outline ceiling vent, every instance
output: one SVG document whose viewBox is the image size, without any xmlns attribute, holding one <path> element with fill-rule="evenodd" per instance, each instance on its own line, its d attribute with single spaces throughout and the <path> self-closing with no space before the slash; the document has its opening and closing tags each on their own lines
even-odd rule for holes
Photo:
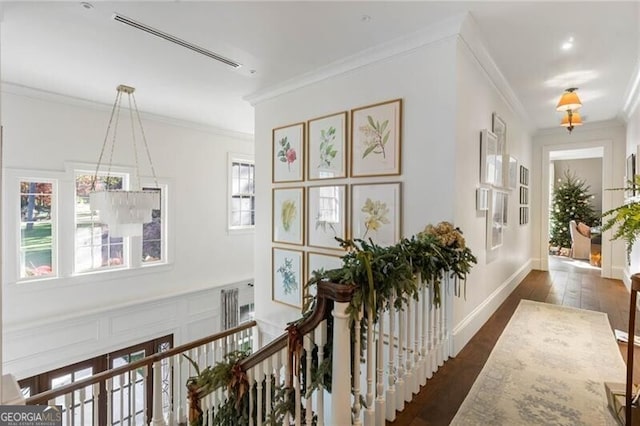
<svg viewBox="0 0 640 426">
<path fill-rule="evenodd" d="M 232 67 L 237 68 L 241 67 L 241 64 L 203 48 L 195 45 L 176 37 L 141 23 L 122 15 L 116 13 L 112 16 L 114 20 L 130 26 L 166 40 L 216 60 Z"/>
</svg>

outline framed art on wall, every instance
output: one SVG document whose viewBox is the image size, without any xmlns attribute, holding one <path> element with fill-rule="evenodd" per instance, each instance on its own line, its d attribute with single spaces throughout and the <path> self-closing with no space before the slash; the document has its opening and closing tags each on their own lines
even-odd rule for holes
<svg viewBox="0 0 640 426">
<path fill-rule="evenodd" d="M 402 203 L 401 192 L 401 183 L 391 183 L 365 184 L 352 185 L 351 210 L 352 238 L 366 240 L 370 239 L 378 245 L 385 246 L 396 244 L 401 239 L 401 207 Z"/>
<path fill-rule="evenodd" d="M 272 163 L 273 169 L 272 183 L 303 181 L 304 177 L 303 173 L 304 155 L 304 135 L 305 123 L 299 123 L 272 130 Z"/>
<path fill-rule="evenodd" d="M 307 123 L 308 134 L 307 139 L 307 176 L 308 180 L 343 178 L 347 176 L 346 168 L 347 160 L 347 111 L 310 120 Z"/>
<path fill-rule="evenodd" d="M 487 216 L 487 250 L 492 251 L 500 247 L 503 241 L 504 216 L 504 205 L 506 201 L 506 192 L 493 189 L 490 192 L 489 210 Z"/>
<path fill-rule="evenodd" d="M 302 308 L 302 281 L 304 274 L 303 252 L 299 250 L 282 249 L 273 247 L 272 250 L 272 300 L 281 303 L 298 308 Z"/>
<path fill-rule="evenodd" d="M 529 172 L 528 168 L 527 168 L 522 165 L 520 167 L 520 184 L 524 185 L 528 185 L 529 179 Z"/>
<path fill-rule="evenodd" d="M 489 188 L 480 187 L 482 188 L 476 188 L 476 209 L 479 211 L 487 211 L 488 209 L 489 197 Z"/>
<path fill-rule="evenodd" d="M 480 169 L 480 182 L 489 185 L 497 185 L 501 184 L 498 180 L 497 166 L 498 148 L 496 135 L 492 132 L 486 129 L 481 132 L 481 149 L 480 162 L 481 160 Z"/>
<path fill-rule="evenodd" d="M 506 179 L 505 183 L 505 187 L 511 188 L 513 189 L 517 187 L 518 170 L 517 165 L 517 160 L 515 157 L 506 155 L 505 158 L 505 165 L 509 165 L 506 167 L 505 176 Z"/>
<path fill-rule="evenodd" d="M 273 189 L 272 202 L 272 217 L 273 221 L 272 226 L 272 240 L 276 242 L 300 245 L 304 244 L 304 192 L 302 187 L 296 187 L 294 188 L 279 188 Z"/>
<path fill-rule="evenodd" d="M 627 157 L 626 164 L 626 179 L 627 181 L 625 187 L 628 187 L 627 196 L 631 197 L 635 196 L 637 192 L 635 184 L 635 176 L 636 172 L 635 165 L 635 154 L 632 154 Z"/>
<path fill-rule="evenodd" d="M 307 273 L 306 278 L 307 282 L 312 278 L 314 272 L 322 270 L 324 271 L 341 268 L 343 264 L 342 258 L 340 256 L 314 252 L 306 252 L 307 257 L 306 262 L 307 268 Z M 316 286 L 314 286 L 308 293 L 313 296 L 316 294 Z"/>
<path fill-rule="evenodd" d="M 506 123 L 495 111 L 492 115 L 492 132 L 496 135 L 497 139 L 498 147 L 497 151 L 498 155 L 503 155 L 508 152 L 507 147 L 507 141 L 506 137 L 507 131 L 507 127 Z"/>
<path fill-rule="evenodd" d="M 346 185 L 336 185 L 332 186 L 313 186 L 307 188 L 307 245 L 315 247 L 319 247 L 342 250 L 338 242 L 335 238 L 345 239 L 347 235 L 347 217 L 346 210 L 347 206 L 346 197 Z"/>
<path fill-rule="evenodd" d="M 401 139 L 402 117 L 402 100 L 398 99 L 351 110 L 351 177 L 368 176 L 397 175 L 401 174 Z"/>
</svg>

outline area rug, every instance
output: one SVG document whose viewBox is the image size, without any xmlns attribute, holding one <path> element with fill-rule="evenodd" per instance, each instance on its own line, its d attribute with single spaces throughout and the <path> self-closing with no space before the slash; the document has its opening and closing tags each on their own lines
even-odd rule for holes
<svg viewBox="0 0 640 426">
<path fill-rule="evenodd" d="M 626 368 L 617 345 L 606 314 L 602 313 L 537 302 L 522 300 L 491 353 L 485 365 L 453 420 L 453 425 L 616 425 L 615 420 L 608 409 L 603 382 L 624 382 Z"/>
</svg>

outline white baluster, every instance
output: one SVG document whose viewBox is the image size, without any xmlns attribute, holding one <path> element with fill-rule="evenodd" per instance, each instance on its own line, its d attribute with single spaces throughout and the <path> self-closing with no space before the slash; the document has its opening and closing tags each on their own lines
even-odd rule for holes
<svg viewBox="0 0 640 426">
<path fill-rule="evenodd" d="M 153 362 L 153 386 L 152 415 L 152 420 L 150 424 L 153 426 L 166 426 L 162 411 L 162 386 L 161 365 L 159 361 Z"/>
<path fill-rule="evenodd" d="M 169 383 L 168 388 L 168 402 L 169 406 L 168 421 L 168 426 L 176 426 L 176 417 L 175 402 L 177 395 L 175 391 L 174 383 L 175 381 L 174 377 L 175 367 L 175 360 L 173 356 L 167 358 L 168 377 Z"/>
<path fill-rule="evenodd" d="M 423 282 L 421 293 L 422 309 L 422 320 L 421 331 L 422 344 L 421 357 L 422 359 L 420 371 L 420 382 L 422 385 L 426 385 L 427 379 L 428 350 L 429 318 L 429 306 L 428 283 Z"/>
<path fill-rule="evenodd" d="M 254 370 L 255 369 L 251 368 L 246 372 L 248 382 L 249 384 L 249 410 L 248 414 L 249 418 L 249 426 L 254 426 L 253 418 L 252 414 L 254 405 L 253 393 L 252 391 L 254 379 Z"/>
<path fill-rule="evenodd" d="M 366 363 L 367 371 L 367 387 L 366 400 L 367 406 L 364 415 L 364 422 L 365 426 L 373 426 L 375 421 L 374 392 L 375 362 L 375 353 L 376 347 L 374 330 L 375 326 L 372 306 L 367 309 L 367 359 Z"/>
<path fill-rule="evenodd" d="M 380 309 L 378 316 L 378 335 L 376 347 L 376 387 L 375 426 L 384 426 L 385 422 L 385 403 L 386 405 L 384 389 L 384 358 L 383 354 L 384 348 L 384 310 Z"/>
<path fill-rule="evenodd" d="M 136 385 L 135 369 L 129 371 L 129 384 L 130 388 L 129 395 L 130 415 L 132 416 L 133 424 L 135 424 L 136 402 L 135 396 L 136 390 Z"/>
<path fill-rule="evenodd" d="M 149 387 L 149 379 L 151 372 L 151 364 L 147 364 L 146 368 L 142 369 L 143 379 L 143 410 L 144 414 L 143 416 L 144 424 L 149 424 L 151 421 L 151 413 L 149 413 L 147 409 L 148 405 L 147 396 L 147 390 Z"/>
<path fill-rule="evenodd" d="M 399 324 L 398 343 L 398 364 L 396 386 L 396 410 L 400 411 L 404 411 L 405 396 L 405 392 L 404 351 L 406 319 L 406 310 L 402 310 L 402 305 L 399 311 L 398 309 Z"/>
<path fill-rule="evenodd" d="M 119 418 L 121 426 L 123 424 L 124 416 L 124 396 L 125 378 L 125 374 L 121 374 L 119 377 L 119 388 L 120 398 L 119 396 L 120 416 Z"/>
<path fill-rule="evenodd" d="M 324 360 L 324 351 L 326 343 L 327 337 L 327 323 L 324 319 L 318 326 L 315 330 L 315 341 L 317 342 L 318 350 L 318 367 L 322 364 Z M 317 416 L 317 426 L 324 426 L 324 389 L 323 388 L 315 392 L 316 396 Z"/>
<path fill-rule="evenodd" d="M 263 396 L 263 385 L 262 383 L 264 378 L 263 367 L 265 361 L 264 361 L 255 366 L 256 384 L 256 399 L 257 411 L 256 420 L 257 426 L 262 426 L 263 422 L 263 406 L 262 402 Z M 266 401 L 268 402 L 268 398 Z"/>
<path fill-rule="evenodd" d="M 435 284 L 431 283 L 434 285 L 431 290 L 430 309 L 431 334 L 430 361 L 430 368 L 429 366 L 430 373 L 429 378 L 431 378 L 433 373 L 437 370 L 437 358 L 436 354 L 437 348 L 437 314 L 436 316 L 437 309 L 434 303 L 435 301 Z"/>
<path fill-rule="evenodd" d="M 411 303 L 413 303 L 414 307 L 414 338 L 413 361 L 413 393 L 417 395 L 420 391 L 420 368 L 422 363 L 420 353 L 420 332 L 421 328 L 420 313 L 420 308 L 419 301 L 414 299 Z M 420 284 L 418 280 L 418 285 Z"/>
<path fill-rule="evenodd" d="M 453 357 L 454 351 L 454 344 L 452 332 L 453 330 L 453 305 L 454 295 L 450 289 L 447 296 L 447 306 L 446 313 L 447 313 L 445 322 L 446 338 L 448 342 L 446 354 L 446 359 Z"/>
<path fill-rule="evenodd" d="M 66 425 L 68 426 L 72 425 L 73 412 L 72 393 L 68 393 L 64 395 L 64 405 L 66 417 Z"/>
<path fill-rule="evenodd" d="M 339 362 L 339 360 L 351 360 L 350 345 L 350 339 L 349 316 L 346 311 L 349 306 L 349 302 L 334 302 L 334 307 L 332 313 L 334 320 L 332 359 L 337 361 L 333 363 L 332 382 L 332 408 L 330 423 L 332 425 L 347 425 L 351 424 L 351 412 L 349 408 L 350 394 L 350 362 Z M 359 353 L 355 352 L 354 357 L 359 358 Z"/>
<path fill-rule="evenodd" d="M 413 333 L 412 332 L 413 321 L 412 314 L 412 302 L 410 298 L 406 304 L 406 344 L 403 340 L 406 350 L 405 385 L 405 391 L 404 398 L 405 402 L 410 402 L 412 399 L 412 393 L 414 385 L 413 366 L 413 354 L 411 353 Z"/>
<path fill-rule="evenodd" d="M 96 383 L 92 385 L 93 392 L 92 393 L 92 399 L 93 405 L 92 404 L 93 411 L 92 409 L 93 415 L 93 425 L 98 426 L 100 421 L 99 417 L 100 413 L 99 400 L 101 383 Z"/>
<path fill-rule="evenodd" d="M 444 296 L 445 292 L 444 290 L 445 284 L 444 279 L 440 287 L 440 302 L 438 321 L 438 340 L 439 344 L 438 349 L 438 367 L 442 366 L 444 362 L 444 335 L 443 331 L 444 325 Z"/>
<path fill-rule="evenodd" d="M 273 371 L 272 362 L 275 356 L 276 358 L 278 354 L 276 354 L 266 359 L 266 365 L 265 371 L 266 379 L 266 389 L 265 402 L 266 406 L 265 415 L 265 420 L 268 420 L 269 416 L 271 413 L 272 402 L 273 400 L 271 384 L 271 379 L 273 375 Z"/>
<path fill-rule="evenodd" d="M 207 414 L 206 419 L 207 417 L 207 424 L 210 425 L 213 423 L 215 404 L 213 392 L 206 397 L 206 398 L 208 402 L 208 407 Z"/>
<path fill-rule="evenodd" d="M 288 356 L 288 351 L 286 347 L 280 352 L 280 357 L 284 372 L 284 381 L 285 387 L 293 387 L 293 384 L 289 382 L 288 365 L 289 361 Z M 286 411 L 284 418 L 284 424 L 289 426 L 290 422 L 290 413 Z"/>
<path fill-rule="evenodd" d="M 113 387 L 113 378 L 108 378 L 105 382 L 105 386 L 107 405 L 107 411 L 106 415 L 107 421 L 107 426 L 111 426 L 113 423 L 113 391 L 112 393 Z"/>
<path fill-rule="evenodd" d="M 353 408 L 353 412 L 354 416 L 353 425 L 358 426 L 362 424 L 360 417 L 361 412 L 360 393 L 360 380 L 361 376 L 360 372 L 361 368 L 360 361 L 360 351 L 361 343 L 360 339 L 361 331 L 362 307 L 354 323 L 354 338 L 353 371 L 353 393 L 354 397 Z"/>
<path fill-rule="evenodd" d="M 301 411 L 301 394 L 300 371 L 300 358 L 294 354 L 297 359 L 295 362 L 296 368 L 293 373 L 294 392 L 295 406 L 295 426 L 302 426 Z"/>
<path fill-rule="evenodd" d="M 393 422 L 396 416 L 396 391 L 395 387 L 396 381 L 395 356 L 395 344 L 394 340 L 395 334 L 395 315 L 396 317 L 395 308 L 392 301 L 389 307 L 389 320 L 388 361 L 388 385 L 386 393 L 386 420 Z"/>
<path fill-rule="evenodd" d="M 186 376 L 182 373 L 184 373 L 184 357 L 181 355 L 177 355 L 177 370 L 174 370 L 174 374 L 178 373 L 175 379 L 175 385 L 178 391 L 177 394 L 178 402 L 176 419 L 178 424 L 182 424 L 187 422 L 185 406 L 186 402 L 186 396 L 184 387 L 184 383 L 186 383 Z"/>
<path fill-rule="evenodd" d="M 84 414 L 85 408 L 85 403 L 86 395 L 85 388 L 81 388 L 80 390 L 79 388 L 79 401 L 80 419 L 80 423 L 81 425 L 85 425 L 85 412 Z"/>
<path fill-rule="evenodd" d="M 305 424 L 308 426 L 312 425 L 313 412 L 312 405 L 312 398 L 309 391 L 310 386 L 311 382 L 311 378 L 312 352 L 313 347 L 312 336 L 311 332 L 310 334 L 303 336 L 304 342 L 303 344 L 306 356 L 306 371 L 305 388 L 307 395 L 305 395 L 305 409 L 306 413 L 305 420 Z"/>
</svg>

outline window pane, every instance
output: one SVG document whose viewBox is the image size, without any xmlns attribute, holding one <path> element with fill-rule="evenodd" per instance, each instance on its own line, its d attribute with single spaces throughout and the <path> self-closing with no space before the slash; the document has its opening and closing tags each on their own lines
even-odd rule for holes
<svg viewBox="0 0 640 426">
<path fill-rule="evenodd" d="M 20 257 L 20 278 L 47 276 L 53 275 L 54 222 L 52 217 L 53 199 L 53 186 L 52 182 L 20 181 L 20 201 L 21 215 L 19 249 Z"/>
<path fill-rule="evenodd" d="M 53 275 L 52 266 L 52 252 L 51 247 L 46 247 L 44 248 L 37 248 L 21 250 L 21 262 L 22 268 L 21 273 L 21 277 L 39 277 Z"/>
<path fill-rule="evenodd" d="M 255 225 L 254 214 L 254 186 L 255 169 L 253 164 L 249 162 L 235 161 L 232 164 L 232 176 L 230 184 L 231 194 L 229 202 L 229 222 L 231 227 L 249 227 Z"/>
<path fill-rule="evenodd" d="M 151 262 L 157 262 L 162 260 L 162 208 L 152 210 L 152 221 L 143 225 L 142 250 L 142 260 L 144 263 Z M 162 197 L 161 188 L 145 188 L 142 190 L 149 191 L 155 191 L 160 192 L 160 198 Z M 161 208 L 163 204 L 161 199 L 160 204 Z"/>
<path fill-rule="evenodd" d="M 231 213 L 231 226 L 240 226 L 241 224 L 241 223 L 240 219 L 241 215 L 239 211 L 236 211 Z"/>
<path fill-rule="evenodd" d="M 253 216 L 252 212 L 244 212 L 244 210 L 241 214 L 241 225 L 244 226 L 248 226 L 253 224 L 252 220 Z"/>
<path fill-rule="evenodd" d="M 244 197 L 242 198 L 241 199 L 241 209 L 243 212 L 252 210 L 252 201 L 253 197 Z"/>
<path fill-rule="evenodd" d="M 162 250 L 162 246 L 161 241 L 143 241 L 143 262 L 152 262 L 161 260 Z"/>
</svg>

